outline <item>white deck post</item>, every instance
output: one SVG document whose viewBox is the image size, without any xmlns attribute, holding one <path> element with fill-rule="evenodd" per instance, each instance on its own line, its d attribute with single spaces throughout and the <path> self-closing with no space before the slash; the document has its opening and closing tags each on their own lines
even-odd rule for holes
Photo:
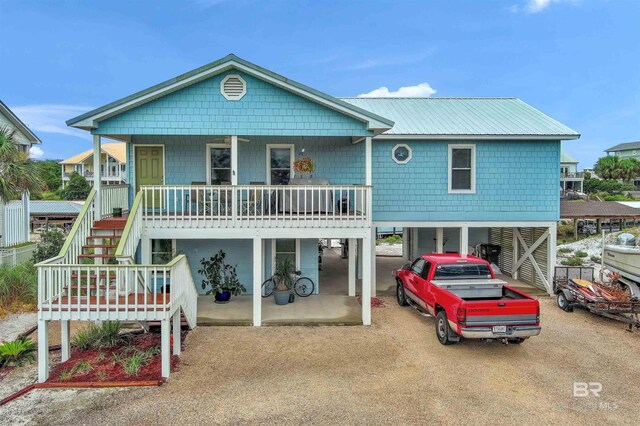
<svg viewBox="0 0 640 426">
<path fill-rule="evenodd" d="M 67 361 L 70 357 L 70 321 L 65 320 L 60 321 L 61 333 L 61 361 L 63 362 Z"/>
<path fill-rule="evenodd" d="M 411 255 L 409 247 L 409 241 L 410 237 L 409 236 L 410 232 L 409 228 L 404 227 L 403 230 L 402 240 L 403 250 L 402 256 L 405 260 L 409 260 Z"/>
<path fill-rule="evenodd" d="M 94 185 L 93 186 L 96 191 L 96 195 L 94 199 L 94 216 L 95 220 L 101 220 L 101 175 L 100 171 L 101 149 L 101 139 L 100 135 L 93 135 L 93 145 L 94 149 L 93 156 L 93 161 L 94 175 L 93 174 Z"/>
<path fill-rule="evenodd" d="M 362 239 L 363 245 L 362 255 L 363 259 L 363 269 L 362 292 L 361 296 L 362 312 L 362 319 L 363 325 L 371 325 L 371 290 L 373 286 L 372 281 L 372 272 L 373 268 L 372 261 L 372 255 L 373 251 L 371 247 L 373 245 L 375 249 L 375 244 L 372 244 L 371 237 L 369 236 Z"/>
<path fill-rule="evenodd" d="M 262 301 L 261 289 L 262 281 L 262 258 L 263 254 L 262 245 L 262 239 L 259 237 L 254 237 L 253 240 L 253 326 L 261 326 L 262 314 L 261 315 Z"/>
<path fill-rule="evenodd" d="M 172 320 L 173 336 L 173 355 L 177 356 L 181 354 L 181 317 L 180 313 L 182 312 L 178 309 L 174 312 Z"/>
<path fill-rule="evenodd" d="M 41 383 L 45 382 L 49 376 L 49 321 L 39 320 L 38 323 L 38 382 Z"/>
<path fill-rule="evenodd" d="M 161 320 L 161 374 L 163 378 L 168 378 L 170 374 L 170 322 L 169 318 L 164 318 L 166 319 Z"/>
<path fill-rule="evenodd" d="M 410 228 L 411 236 L 411 247 L 410 252 L 411 250 L 411 256 L 407 259 L 411 261 L 415 259 L 420 255 L 419 250 L 419 229 L 417 228 Z"/>
<path fill-rule="evenodd" d="M 553 281 L 557 259 L 556 257 L 557 255 L 557 222 L 553 222 L 549 227 L 549 234 L 547 243 L 548 263 L 548 287 L 547 289 L 550 296 L 553 296 Z"/>
<path fill-rule="evenodd" d="M 436 229 L 436 253 L 443 253 L 444 251 L 444 228 L 440 227 L 439 227 L 437 228 Z"/>
<path fill-rule="evenodd" d="M 238 185 L 238 178 L 237 174 L 238 166 L 238 158 L 237 154 L 238 150 L 238 135 L 232 135 L 231 138 L 231 185 Z"/>
<path fill-rule="evenodd" d="M 371 278 L 370 276 L 371 284 L 371 296 L 376 298 L 377 293 L 376 258 L 376 246 L 377 228 L 372 226 L 371 233 L 371 242 L 370 246 L 371 258 Z"/>
<path fill-rule="evenodd" d="M 512 278 L 516 279 L 517 281 L 519 273 L 519 269 L 515 267 L 519 259 L 519 243 L 517 237 L 517 232 L 518 232 L 517 228 L 513 228 L 512 230 L 513 236 L 513 249 L 512 247 L 513 253 L 513 269 L 511 272 Z"/>
<path fill-rule="evenodd" d="M 351 237 L 348 241 L 348 291 L 348 295 L 352 297 L 356 296 L 356 257 L 357 243 L 357 239 Z"/>
<path fill-rule="evenodd" d="M 465 255 L 469 254 L 468 253 L 469 239 L 469 227 L 467 226 L 462 226 L 460 229 L 460 254 Z"/>
<path fill-rule="evenodd" d="M 371 186 L 372 184 L 372 137 L 366 137 L 365 140 L 365 185 Z"/>
</svg>

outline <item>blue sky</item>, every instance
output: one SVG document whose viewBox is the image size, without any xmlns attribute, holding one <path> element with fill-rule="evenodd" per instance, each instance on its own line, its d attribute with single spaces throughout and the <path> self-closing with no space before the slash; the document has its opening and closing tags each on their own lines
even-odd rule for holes
<svg viewBox="0 0 640 426">
<path fill-rule="evenodd" d="M 334 96 L 354 96 L 385 87 L 392 94 L 403 86 L 402 94 L 444 96 L 517 96 L 583 134 L 581 140 L 565 142 L 564 149 L 580 161 L 580 167 L 589 167 L 610 145 L 640 139 L 640 1 L 558 0 L 457 1 L 256 1 L 248 0 L 138 1 L 0 1 L 0 58 L 0 98 L 42 137 L 42 158 L 65 158 L 91 146 L 89 134 L 65 127 L 64 120 L 232 53 Z"/>
</svg>

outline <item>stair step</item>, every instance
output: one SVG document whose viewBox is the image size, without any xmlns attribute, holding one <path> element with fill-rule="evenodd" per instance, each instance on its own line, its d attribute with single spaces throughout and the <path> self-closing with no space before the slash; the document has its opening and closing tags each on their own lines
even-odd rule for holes
<svg viewBox="0 0 640 426">
<path fill-rule="evenodd" d="M 86 290 L 107 289 L 105 288 L 111 289 L 115 289 L 118 287 L 115 285 L 109 285 L 109 286 L 102 284 L 98 286 L 95 285 L 90 283 L 89 285 L 83 284 L 80 285 L 76 284 L 72 284 L 68 286 L 64 287 L 64 289 L 71 288 L 71 289 Z"/>
<path fill-rule="evenodd" d="M 78 258 L 115 258 L 115 254 L 113 253 L 104 253 L 102 254 L 82 254 L 78 255 Z"/>
<path fill-rule="evenodd" d="M 88 244 L 83 246 L 83 249 L 98 248 L 108 248 L 106 249 L 112 248 L 116 248 L 119 246 L 116 244 Z"/>
<path fill-rule="evenodd" d="M 87 240 L 92 239 L 115 240 L 120 240 L 122 236 L 120 235 L 98 235 L 92 234 L 88 236 L 87 235 Z"/>
<path fill-rule="evenodd" d="M 96 274 L 91 274 L 87 275 L 86 273 L 82 273 L 79 275 L 76 273 L 72 273 L 71 276 L 72 279 L 78 279 L 79 276 L 82 280 L 87 278 L 95 280 L 97 276 Z M 107 274 L 102 272 L 99 276 L 100 279 L 105 279 L 107 278 Z M 116 274 L 110 274 L 108 279 L 116 279 Z"/>
</svg>

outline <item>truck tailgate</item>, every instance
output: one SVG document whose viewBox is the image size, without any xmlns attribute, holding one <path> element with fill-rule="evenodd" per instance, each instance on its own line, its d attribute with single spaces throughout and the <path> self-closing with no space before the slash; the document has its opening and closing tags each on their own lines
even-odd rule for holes
<svg viewBox="0 0 640 426">
<path fill-rule="evenodd" d="M 539 321 L 539 305 L 537 300 L 531 299 L 523 300 L 505 300 L 483 301 L 466 301 L 463 306 L 466 308 L 466 318 L 465 325 L 470 326 L 516 325 L 536 325 Z"/>
</svg>

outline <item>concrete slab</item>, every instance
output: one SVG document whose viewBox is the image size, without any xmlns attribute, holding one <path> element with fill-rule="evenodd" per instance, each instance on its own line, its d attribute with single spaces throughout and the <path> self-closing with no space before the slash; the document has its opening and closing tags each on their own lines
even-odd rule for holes
<svg viewBox="0 0 640 426">
<path fill-rule="evenodd" d="M 264 325 L 362 325 L 361 307 L 356 298 L 338 295 L 313 295 L 306 298 L 296 297 L 294 303 L 282 306 L 276 305 L 273 297 L 262 299 L 262 320 Z M 203 326 L 252 326 L 252 295 L 242 295 L 232 298 L 228 304 L 216 304 L 212 296 L 199 296 L 198 301 L 198 311 L 197 324 Z"/>
</svg>

